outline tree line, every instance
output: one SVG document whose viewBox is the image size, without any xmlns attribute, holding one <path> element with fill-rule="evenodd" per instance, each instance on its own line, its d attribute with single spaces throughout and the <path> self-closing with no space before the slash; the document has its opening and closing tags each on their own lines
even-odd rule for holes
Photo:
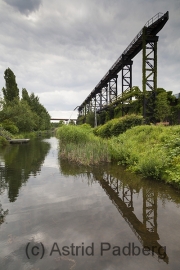
<svg viewBox="0 0 180 270">
<path fill-rule="evenodd" d="M 25 88 L 22 89 L 22 99 L 19 95 L 19 90 L 16 81 L 16 77 L 11 69 L 7 68 L 4 73 L 5 85 L 2 89 L 3 97 L 0 102 L 1 107 L 0 110 L 0 125 L 7 130 L 14 134 L 20 132 L 27 132 L 50 129 L 51 125 L 50 124 L 50 116 L 48 112 L 44 106 L 40 103 L 39 99 L 40 98 L 33 93 L 29 94 Z"/>
</svg>

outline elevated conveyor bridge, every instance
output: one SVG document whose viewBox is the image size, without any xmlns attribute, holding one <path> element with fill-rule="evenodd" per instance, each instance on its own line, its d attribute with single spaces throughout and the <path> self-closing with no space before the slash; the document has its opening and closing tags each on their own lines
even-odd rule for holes
<svg viewBox="0 0 180 270">
<path fill-rule="evenodd" d="M 148 21 L 140 31 L 121 55 L 103 77 L 93 90 L 78 108 L 79 115 L 85 115 L 91 111 L 100 111 L 104 109 L 118 99 L 118 92 L 117 85 L 118 73 L 122 70 L 122 86 L 121 97 L 123 92 L 128 90 L 132 88 L 132 66 L 133 62 L 132 60 L 141 50 L 143 51 L 142 55 L 143 59 L 142 63 L 142 83 L 143 81 L 142 90 L 144 95 L 143 110 L 144 118 L 146 115 L 146 110 L 147 102 L 145 97 L 145 93 L 150 90 L 155 97 L 157 86 L 157 47 L 158 37 L 157 35 L 167 22 L 169 18 L 169 13 L 168 11 L 165 13 L 158 13 Z"/>
</svg>

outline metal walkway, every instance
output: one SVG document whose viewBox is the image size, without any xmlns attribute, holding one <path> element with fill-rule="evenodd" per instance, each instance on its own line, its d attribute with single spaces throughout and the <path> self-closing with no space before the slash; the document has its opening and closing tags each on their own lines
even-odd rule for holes
<svg viewBox="0 0 180 270">
<path fill-rule="evenodd" d="M 89 111 L 100 110 L 104 107 L 110 104 L 117 99 L 118 95 L 117 88 L 117 83 L 118 73 L 122 70 L 122 93 L 128 89 L 132 89 L 132 66 L 133 62 L 132 59 L 143 49 L 143 92 L 148 91 L 155 91 L 157 87 L 157 44 L 158 38 L 157 34 L 165 25 L 169 18 L 169 13 L 168 11 L 165 13 L 158 13 L 148 21 L 136 36 L 125 50 L 100 81 L 93 90 L 79 107 L 78 110 L 80 115 L 86 115 Z"/>
</svg>

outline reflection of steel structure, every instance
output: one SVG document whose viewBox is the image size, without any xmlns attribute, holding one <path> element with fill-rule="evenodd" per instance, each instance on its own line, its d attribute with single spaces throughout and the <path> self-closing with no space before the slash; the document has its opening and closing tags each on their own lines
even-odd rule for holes
<svg viewBox="0 0 180 270">
<path fill-rule="evenodd" d="M 157 232 L 157 193 L 156 195 L 154 191 L 153 193 L 151 189 L 147 190 L 143 189 L 143 222 L 145 225 L 148 231 L 158 235 Z"/>
<path fill-rule="evenodd" d="M 156 241 L 159 240 L 159 236 L 157 232 L 157 194 L 151 189 L 146 189 L 148 190 L 143 189 L 143 221 L 141 222 L 136 216 L 133 212 L 134 211 L 133 202 L 133 193 L 135 193 L 131 187 L 127 183 L 126 185 L 116 178 L 107 173 L 104 173 L 102 178 L 98 180 L 100 184 L 105 191 L 112 202 L 116 207 L 122 216 L 126 221 L 140 242 L 144 247 L 148 247 L 157 255 L 158 259 L 163 259 L 167 264 L 169 260 L 165 252 L 164 248 Z M 161 253 L 159 255 L 158 250 L 161 250 Z M 156 249 L 153 248 L 156 247 Z"/>
<path fill-rule="evenodd" d="M 80 115 L 86 115 L 91 107 L 92 111 L 100 111 L 107 108 L 111 103 L 116 101 L 120 95 L 118 95 L 117 87 L 117 83 L 118 73 L 122 70 L 122 89 L 121 93 L 128 90 L 132 88 L 132 66 L 133 62 L 132 59 L 143 49 L 143 68 L 142 72 L 143 82 L 144 109 L 144 116 L 147 104 L 147 100 L 145 97 L 147 91 L 150 90 L 154 95 L 157 87 L 157 43 L 158 39 L 157 34 L 165 25 L 169 18 L 169 14 L 167 11 L 165 14 L 159 13 L 149 20 L 133 40 L 122 54 L 104 76 L 89 95 L 79 107 L 78 110 Z M 92 107 L 92 99 L 94 104 Z"/>
</svg>

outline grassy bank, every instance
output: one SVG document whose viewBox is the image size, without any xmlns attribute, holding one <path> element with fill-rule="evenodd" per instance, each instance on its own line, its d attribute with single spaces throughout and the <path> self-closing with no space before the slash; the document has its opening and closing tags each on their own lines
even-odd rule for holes
<svg viewBox="0 0 180 270">
<path fill-rule="evenodd" d="M 167 127 L 161 126 L 150 126 L 145 125 L 141 126 L 138 126 L 128 130 L 124 133 L 116 137 L 112 137 L 109 141 L 109 151 L 110 151 L 112 160 L 116 160 L 121 164 L 127 165 L 130 170 L 134 172 L 140 173 L 144 176 L 162 180 L 166 182 L 174 184 L 180 186 L 180 126 L 171 126 Z"/>
<path fill-rule="evenodd" d="M 60 157 L 63 158 L 67 159 L 70 161 L 77 162 L 75 163 L 86 165 L 94 165 L 98 164 L 102 162 L 110 162 L 110 155 L 108 149 L 108 142 L 104 140 L 101 138 L 96 137 L 93 133 L 93 131 L 90 126 L 85 124 L 86 125 L 78 126 L 65 125 L 59 128 L 56 133 L 57 136 L 60 140 Z"/>
<path fill-rule="evenodd" d="M 107 139 L 95 136 L 92 129 L 86 125 L 82 126 L 64 126 L 58 129 L 57 136 L 60 140 L 60 156 L 74 162 L 85 165 L 98 164 L 102 162 L 107 162 L 114 161 L 126 166 L 130 171 L 141 174 L 146 177 L 150 177 L 155 179 L 164 181 L 180 188 L 180 126 L 170 126 L 166 127 L 164 126 L 144 125 L 132 127 L 125 132 L 117 136 L 113 136 Z"/>
</svg>

